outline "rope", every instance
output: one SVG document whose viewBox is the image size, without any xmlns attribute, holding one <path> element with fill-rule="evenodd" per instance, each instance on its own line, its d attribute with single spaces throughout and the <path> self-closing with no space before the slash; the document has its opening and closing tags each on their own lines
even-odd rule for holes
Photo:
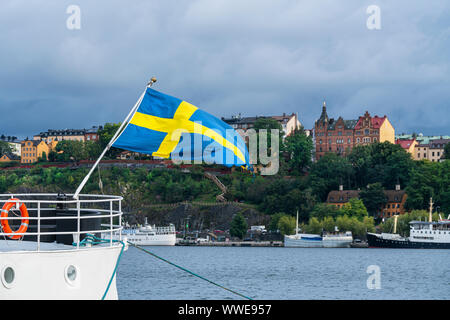
<svg viewBox="0 0 450 320">
<path fill-rule="evenodd" d="M 118 266 L 125 247 L 125 243 L 121 241 L 117 240 L 111 240 L 113 241 L 111 242 L 121 243 L 122 247 L 120 253 L 116 262 L 116 264 L 106 289 L 102 297 L 102 300 L 104 300 L 109 290 L 113 280 L 117 271 Z M 80 242 L 80 246 L 86 246 L 89 242 L 89 244 L 94 245 L 106 243 L 110 243 L 111 241 L 110 239 L 102 239 L 95 236 L 91 234 L 86 234 L 86 237 L 81 241 Z M 74 243 L 72 244 L 75 246 L 78 244 Z"/>
<path fill-rule="evenodd" d="M 129 242 L 128 241 L 129 244 L 138 249 L 145 252 L 146 253 L 151 255 L 156 258 L 165 262 L 188 273 L 192 275 L 210 283 L 232 293 L 241 297 L 249 300 L 253 300 L 253 299 L 235 291 L 231 289 L 225 287 L 212 281 L 201 276 L 189 270 L 169 261 L 133 243 Z"/>
</svg>

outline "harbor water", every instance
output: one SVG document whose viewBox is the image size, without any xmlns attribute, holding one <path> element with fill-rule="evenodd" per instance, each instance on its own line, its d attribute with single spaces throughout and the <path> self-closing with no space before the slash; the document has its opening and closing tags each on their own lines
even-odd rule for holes
<svg viewBox="0 0 450 320">
<path fill-rule="evenodd" d="M 145 249 L 208 279 L 254 299 L 284 300 L 349 299 L 401 300 L 418 299 L 450 299 L 450 250 L 371 249 L 284 248 L 262 247 L 169 247 L 145 247 Z M 237 300 L 242 298 L 191 275 L 131 246 L 124 254 L 120 263 L 117 276 L 117 286 L 120 300 L 197 300 L 230 299 Z"/>
</svg>

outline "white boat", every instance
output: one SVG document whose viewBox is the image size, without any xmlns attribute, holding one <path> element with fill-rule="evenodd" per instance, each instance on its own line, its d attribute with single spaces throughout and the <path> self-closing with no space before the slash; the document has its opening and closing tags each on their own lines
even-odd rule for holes
<svg viewBox="0 0 450 320">
<path fill-rule="evenodd" d="M 395 248 L 418 249 L 450 249 L 450 215 L 446 220 L 439 216 L 439 221 L 433 221 L 433 203 L 431 197 L 430 202 L 430 208 L 428 221 L 410 221 L 410 237 L 403 237 L 397 234 L 397 229 L 398 215 L 394 216 L 394 228 L 393 233 L 383 233 L 379 234 L 371 233 L 367 233 L 368 245 L 372 248 Z"/>
<path fill-rule="evenodd" d="M 292 247 L 315 248 L 348 248 L 353 241 L 352 233 L 350 232 L 331 234 L 317 235 L 319 234 L 304 234 L 298 233 L 298 212 L 297 214 L 296 235 L 284 235 L 284 247 Z"/>
<path fill-rule="evenodd" d="M 121 255 L 127 248 L 126 238 L 116 241 L 101 241 L 99 235 L 120 232 L 121 227 L 113 227 L 113 219 L 121 220 L 121 204 L 122 197 L 98 195 L 81 195 L 78 199 L 62 200 L 55 194 L 8 194 L 0 196 L 0 202 L 3 207 L 2 212 L 0 239 L 0 270 L 1 274 L 0 293 L 0 300 L 18 299 L 23 300 L 39 300 L 118 299 L 116 284 L 116 271 Z M 10 210 L 14 212 L 15 208 L 27 209 L 27 215 L 22 214 L 18 217 L 8 214 Z M 101 231 L 100 223 L 101 219 L 110 221 L 110 228 Z M 5 211 L 7 202 L 11 208 Z M 19 225 L 21 232 L 17 232 Z"/>
<path fill-rule="evenodd" d="M 176 242 L 176 233 L 175 226 L 172 224 L 166 227 L 158 227 L 149 225 L 146 217 L 144 226 L 137 228 L 126 228 L 120 231 L 122 234 L 126 236 L 128 241 L 134 244 L 144 246 L 174 246 Z M 121 236 L 118 234 L 114 234 L 113 239 L 117 239 Z"/>
</svg>

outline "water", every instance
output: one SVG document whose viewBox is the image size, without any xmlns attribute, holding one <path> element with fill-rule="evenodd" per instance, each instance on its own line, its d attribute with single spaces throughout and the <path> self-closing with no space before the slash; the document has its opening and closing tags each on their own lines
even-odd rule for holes
<svg viewBox="0 0 450 320">
<path fill-rule="evenodd" d="M 450 299 L 450 250 L 362 249 L 303 248 L 239 247 L 175 247 L 145 247 L 150 251 L 172 262 L 180 265 L 206 278 L 254 299 L 283 300 L 308 299 Z M 121 259 L 117 277 L 117 286 L 120 300 L 167 300 L 240 299 L 242 298 L 182 271 L 131 246 Z M 381 289 L 368 289 L 368 278 L 372 275 L 367 272 L 367 268 L 372 265 L 379 266 Z"/>
</svg>

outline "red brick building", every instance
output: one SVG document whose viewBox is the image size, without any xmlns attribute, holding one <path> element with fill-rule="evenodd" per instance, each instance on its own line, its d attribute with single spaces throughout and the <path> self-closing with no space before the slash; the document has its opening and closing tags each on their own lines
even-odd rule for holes
<svg viewBox="0 0 450 320">
<path fill-rule="evenodd" d="M 320 159 L 325 153 L 330 152 L 336 153 L 340 155 L 346 155 L 350 153 L 354 146 L 387 141 L 395 144 L 395 131 L 386 116 L 382 117 L 375 116 L 373 117 L 367 112 L 357 120 L 344 120 L 341 116 L 337 120 L 328 117 L 326 109 L 326 103 L 324 102 L 321 116 L 315 123 L 314 133 L 315 143 L 315 155 L 316 160 Z"/>
</svg>

